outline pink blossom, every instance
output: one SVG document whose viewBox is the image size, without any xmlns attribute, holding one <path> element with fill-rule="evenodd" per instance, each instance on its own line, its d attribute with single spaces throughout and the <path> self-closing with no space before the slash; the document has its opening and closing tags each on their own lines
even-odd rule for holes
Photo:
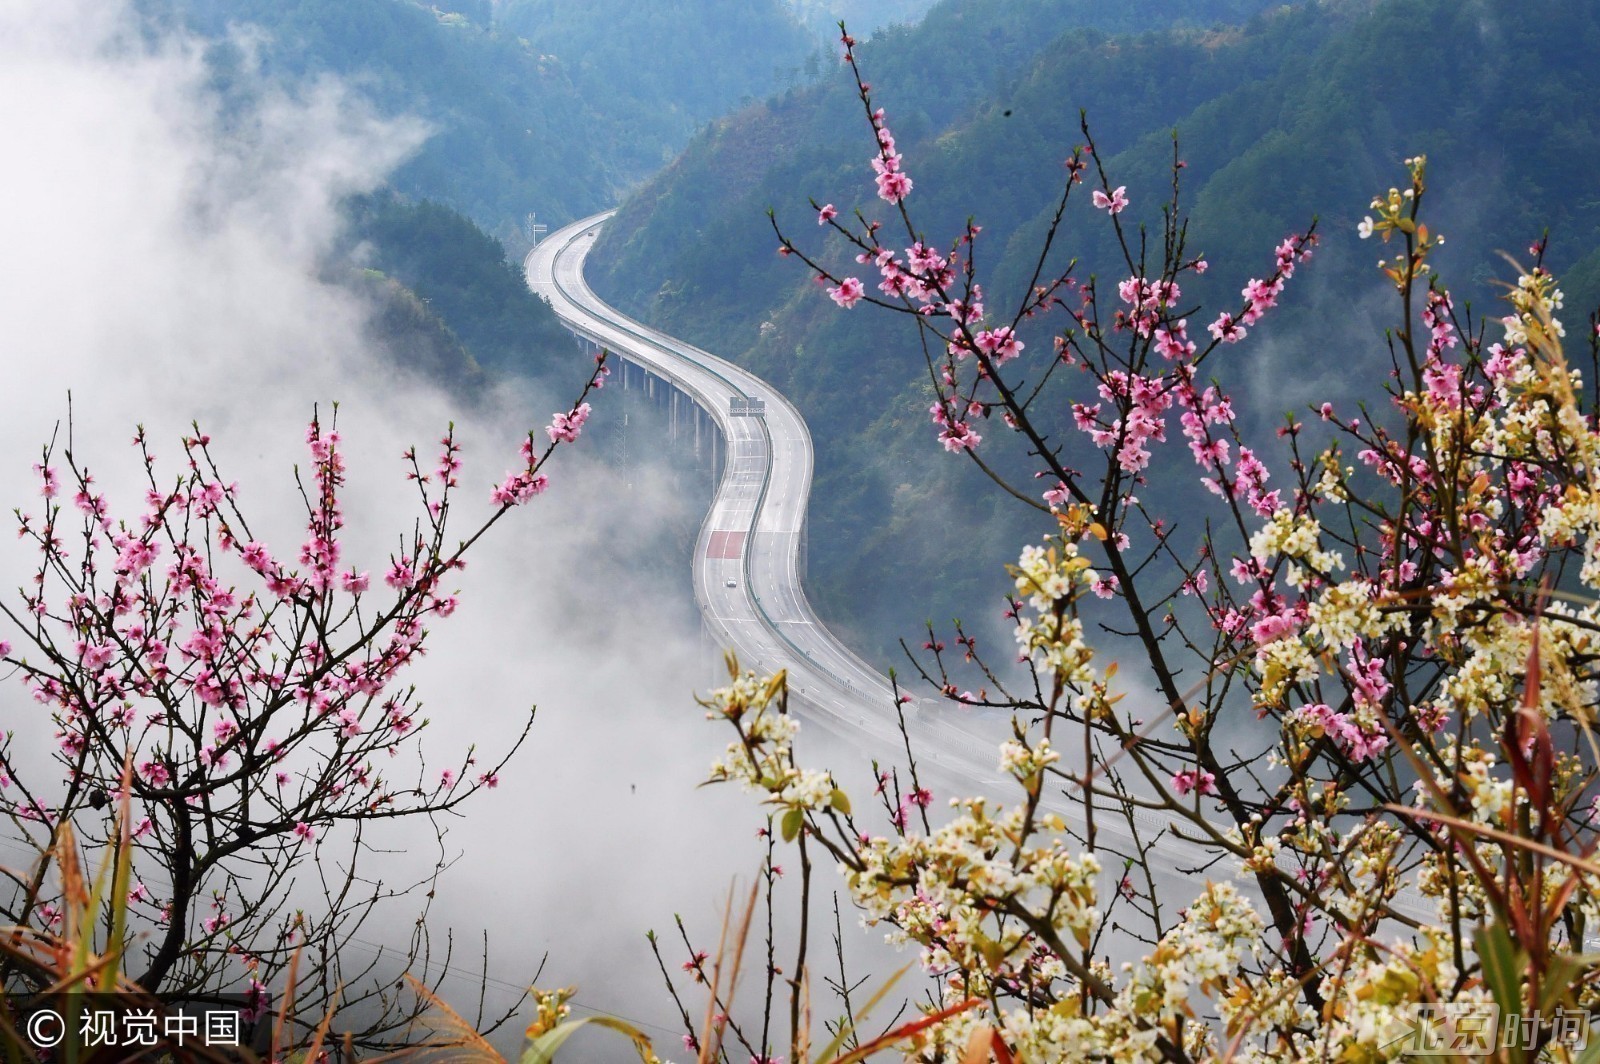
<svg viewBox="0 0 1600 1064">
<path fill-rule="evenodd" d="M 979 332 L 974 339 L 977 348 L 992 357 L 995 364 L 999 365 L 1018 357 L 1025 344 L 1016 338 L 1012 329 L 1006 325 L 995 329 Z"/>
<path fill-rule="evenodd" d="M 945 450 L 952 453 L 976 448 L 983 438 L 965 422 L 955 421 L 947 425 L 940 435 L 941 442 Z"/>
<path fill-rule="evenodd" d="M 573 408 L 570 413 L 556 413 L 551 424 L 545 430 L 551 441 L 569 443 L 576 441 L 591 412 L 590 404 L 584 402 Z"/>
<path fill-rule="evenodd" d="M 1423 380 L 1429 396 L 1442 405 L 1451 408 L 1458 407 L 1461 399 L 1460 366 L 1441 362 L 1437 357 L 1430 357 L 1423 367 Z"/>
<path fill-rule="evenodd" d="M 1118 214 L 1130 203 L 1126 193 L 1126 186 L 1119 186 L 1108 195 L 1104 191 L 1097 189 L 1092 192 L 1092 201 L 1095 207 L 1105 210 L 1112 215 Z"/>
<path fill-rule="evenodd" d="M 523 472 L 521 473 L 507 473 L 505 480 L 491 492 L 491 501 L 500 506 L 519 505 L 544 492 L 548 486 L 548 478 L 542 473 Z"/>
<path fill-rule="evenodd" d="M 1280 276 L 1270 283 L 1259 279 L 1252 279 L 1241 292 L 1247 302 L 1247 308 L 1241 320 L 1247 325 L 1253 325 L 1264 315 L 1265 311 L 1275 306 L 1277 297 L 1284 287 L 1284 279 Z"/>
<path fill-rule="evenodd" d="M 252 540 L 241 548 L 240 555 L 245 564 L 258 573 L 264 573 L 273 563 L 267 547 L 262 543 Z"/>
<path fill-rule="evenodd" d="M 839 307 L 846 309 L 853 308 L 864 296 L 864 286 L 858 278 L 848 277 L 841 281 L 839 285 L 826 289 L 830 297 Z"/>
<path fill-rule="evenodd" d="M 1320 730 L 1337 742 L 1347 755 L 1357 762 L 1367 761 L 1381 753 L 1390 744 L 1387 735 L 1375 728 L 1370 733 L 1348 715 L 1339 713 L 1325 704 L 1317 703 L 1303 706 L 1292 716 L 1305 726 Z"/>
<path fill-rule="evenodd" d="M 1367 656 L 1364 643 L 1358 640 L 1352 645 L 1350 653 L 1350 670 L 1356 689 L 1354 693 L 1357 705 L 1375 709 L 1380 708 L 1393 688 L 1383 673 L 1384 663 L 1382 659 Z"/>
<path fill-rule="evenodd" d="M 912 189 L 914 182 L 901 170 L 902 158 L 895 149 L 894 141 L 888 130 L 879 124 L 878 131 L 880 154 L 870 160 L 876 175 L 876 180 L 879 197 L 892 204 L 897 204 L 904 200 Z M 881 109 L 874 121 L 881 124 Z"/>
<path fill-rule="evenodd" d="M 1223 312 L 1207 329 L 1216 340 L 1227 343 L 1237 343 L 1247 335 L 1247 329 L 1235 319 L 1230 313 Z"/>
<path fill-rule="evenodd" d="M 119 535 L 113 538 L 113 544 L 119 547 L 119 556 L 115 566 L 122 583 L 131 583 L 153 563 L 159 552 L 158 546 L 144 540 L 123 535 Z"/>
<path fill-rule="evenodd" d="M 880 173 L 876 178 L 879 197 L 890 203 L 897 204 L 904 200 L 913 188 L 913 181 L 904 173 L 897 170 Z"/>
<path fill-rule="evenodd" d="M 266 986 L 259 980 L 252 977 L 245 996 L 245 1006 L 241 1011 L 242 1018 L 248 1023 L 254 1023 L 267 1014 L 271 1004 L 271 996 Z"/>
<path fill-rule="evenodd" d="M 1293 634 L 1298 629 L 1298 619 L 1291 614 L 1275 614 L 1263 618 L 1251 625 L 1251 637 L 1258 646 L 1262 646 Z"/>
<path fill-rule="evenodd" d="M 1186 319 L 1181 319 L 1167 327 L 1157 327 L 1154 333 L 1156 351 L 1170 361 L 1193 356 L 1197 349 L 1195 344 L 1186 337 Z"/>
<path fill-rule="evenodd" d="M 956 323 L 971 325 L 976 323 L 984 317 L 984 305 L 976 296 L 970 303 L 962 300 L 951 300 L 944 305 L 943 309 Z"/>
<path fill-rule="evenodd" d="M 819 209 L 818 214 L 818 224 L 822 226 L 826 224 L 837 216 L 838 212 L 833 203 L 828 203 Z"/>
<path fill-rule="evenodd" d="M 1180 796 L 1185 796 L 1194 791 L 1201 795 L 1210 795 L 1216 792 L 1214 774 L 1208 771 L 1193 769 L 1179 772 L 1172 777 L 1171 784 L 1175 792 Z"/>
<path fill-rule="evenodd" d="M 303 822 L 297 822 L 293 830 L 294 835 L 299 838 L 306 841 L 312 841 L 315 837 L 315 829 L 307 823 Z"/>
<path fill-rule="evenodd" d="M 935 274 L 945 269 L 947 265 L 946 261 L 936 249 L 928 247 L 919 241 L 906 250 L 907 261 L 911 268 L 921 274 Z"/>
<path fill-rule="evenodd" d="M 399 589 L 408 588 L 414 583 L 416 578 L 408 557 L 403 557 L 392 562 L 385 577 L 385 582 L 392 588 Z"/>
<path fill-rule="evenodd" d="M 78 650 L 84 667 L 92 672 L 98 672 L 103 670 L 110 664 L 115 652 L 115 648 L 108 644 L 89 644 L 79 641 Z"/>
<path fill-rule="evenodd" d="M 1242 584 L 1247 584 L 1266 575 L 1266 567 L 1261 563 L 1253 559 L 1234 557 L 1230 564 L 1230 573 L 1236 581 Z"/>
</svg>

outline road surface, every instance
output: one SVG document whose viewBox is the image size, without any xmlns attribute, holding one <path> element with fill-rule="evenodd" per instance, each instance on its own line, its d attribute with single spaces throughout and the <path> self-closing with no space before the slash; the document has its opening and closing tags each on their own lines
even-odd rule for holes
<svg viewBox="0 0 1600 1064">
<path fill-rule="evenodd" d="M 842 644 L 817 618 L 804 594 L 800 573 L 804 526 L 813 468 L 812 446 L 804 419 L 782 394 L 746 370 L 631 319 L 603 303 L 584 282 L 582 263 L 609 211 L 551 233 L 529 255 L 525 263 L 530 288 L 549 301 L 568 329 L 666 380 L 693 399 L 712 418 L 727 444 L 724 471 L 694 549 L 693 583 L 697 604 L 715 640 L 736 652 L 742 664 L 761 672 L 789 670 L 791 701 L 833 733 L 875 747 L 898 742 L 889 681 Z M 764 415 L 730 413 L 730 399 L 763 402 Z"/>
</svg>

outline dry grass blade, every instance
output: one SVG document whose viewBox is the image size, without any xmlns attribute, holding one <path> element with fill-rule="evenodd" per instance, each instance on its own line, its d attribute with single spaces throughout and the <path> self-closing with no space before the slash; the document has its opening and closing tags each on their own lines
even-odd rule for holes
<svg viewBox="0 0 1600 1064">
<path fill-rule="evenodd" d="M 801 1012 L 802 1020 L 797 1031 L 793 1033 L 794 1042 L 792 1058 L 797 1061 L 805 1061 L 810 1055 L 809 1035 L 811 1022 L 811 1007 L 809 974 L 808 970 L 803 969 L 799 974 L 799 992 L 801 996 Z"/>
<path fill-rule="evenodd" d="M 720 1026 L 715 1022 L 717 1001 L 720 990 L 722 966 L 726 948 L 732 905 L 732 888 L 725 906 L 716 955 L 713 962 L 705 1016 L 698 1040 L 699 1049 L 698 1064 L 711 1064 L 720 1049 L 720 1044 L 714 1049 L 711 1043 L 713 1035 L 720 1039 Z M 733 668 L 730 654 L 730 670 Z"/>
<path fill-rule="evenodd" d="M 983 1005 L 985 999 L 973 997 L 900 1026 L 832 1061 L 828 1064 L 857 1064 L 878 1052 L 906 1039 L 911 1038 L 930 1027 L 969 1009 Z"/>
<path fill-rule="evenodd" d="M 380 1064 L 391 1061 L 404 1061 L 417 1056 L 431 1064 L 505 1064 L 505 1059 L 470 1023 L 408 971 L 404 977 L 418 998 L 428 1003 L 429 1010 L 417 1019 L 415 1023 L 431 1027 L 440 1037 L 416 1043 L 398 1051 L 367 1059 L 363 1064 Z"/>
<path fill-rule="evenodd" d="M 992 1041 L 993 1029 L 986 1025 L 980 1025 L 974 1029 L 969 1037 L 961 1059 L 961 1064 L 987 1064 L 990 1054 L 990 1046 Z"/>
<path fill-rule="evenodd" d="M 64 820 L 57 827 L 54 847 L 55 859 L 61 880 L 65 928 L 64 937 L 69 943 L 78 941 L 80 925 L 89 895 L 87 885 L 83 875 L 74 833 L 70 821 Z"/>
<path fill-rule="evenodd" d="M 718 1005 L 721 996 L 722 972 L 729 945 L 728 932 L 732 917 L 733 891 L 731 887 L 720 934 L 717 954 L 714 962 L 705 1019 L 700 1040 L 699 1064 L 709 1064 L 720 1054 L 722 1034 L 731 1011 L 743 954 L 753 914 L 758 900 L 759 884 L 753 884 L 737 930 L 734 936 L 733 953 L 726 998 L 719 1012 Z"/>
<path fill-rule="evenodd" d="M 1541 855 L 1591 875 L 1600 876 L 1600 864 L 1585 857 L 1563 851 L 1534 840 L 1459 817 L 1423 808 L 1391 804 L 1382 806 L 1385 810 L 1396 814 L 1434 821 L 1458 830 L 1477 834 L 1505 845 Z"/>
<path fill-rule="evenodd" d="M 298 945 L 289 961 L 282 1001 L 274 1024 L 271 1045 L 270 1060 L 280 1060 L 286 1048 L 283 1043 L 284 1031 L 290 1017 L 298 980 L 298 969 L 303 947 Z"/>
<path fill-rule="evenodd" d="M 335 987 L 332 998 L 317 1027 L 311 1042 L 307 1047 L 302 1057 L 304 1061 L 317 1061 L 321 1057 L 322 1047 L 333 1019 L 336 1006 L 337 999 L 342 990 L 342 983 Z"/>
</svg>

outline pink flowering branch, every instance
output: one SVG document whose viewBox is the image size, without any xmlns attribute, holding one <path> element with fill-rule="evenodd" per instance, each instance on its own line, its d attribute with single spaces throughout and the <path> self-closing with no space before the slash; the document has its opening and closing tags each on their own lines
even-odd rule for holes
<svg viewBox="0 0 1600 1064">
<path fill-rule="evenodd" d="M 120 520 L 69 440 L 47 445 L 36 468 L 43 505 L 38 516 L 19 512 L 19 535 L 38 549 L 32 583 L 0 608 L 10 630 L 0 654 L 55 726 L 53 752 L 18 749 L 13 736 L 0 741 L 0 804 L 18 836 L 41 854 L 32 868 L 5 873 L 15 891 L 5 921 L 20 925 L 50 921 L 50 839 L 63 821 L 92 846 L 109 845 L 109 802 L 129 761 L 136 888 L 127 899 L 142 938 L 127 960 L 146 990 L 186 992 L 270 984 L 297 950 L 310 947 L 327 961 L 301 985 L 305 1007 L 315 1012 L 340 983 L 365 973 L 343 959 L 341 947 L 380 902 L 408 892 L 356 877 L 368 825 L 398 817 L 432 825 L 480 790 L 494 787 L 532 726 L 532 711 L 505 750 L 485 760 L 471 744 L 440 771 L 429 769 L 418 740 L 429 724 L 404 670 L 426 652 L 429 629 L 460 606 L 450 580 L 480 536 L 548 485 L 545 467 L 558 447 L 577 441 L 590 412 L 588 393 L 602 386 L 608 370 L 602 354 L 576 401 L 523 442 L 519 467 L 489 493 L 492 510 L 464 538 L 452 540 L 450 519 L 462 471 L 462 447 L 451 427 L 428 468 L 411 449 L 403 456 L 420 505 L 419 515 L 378 572 L 350 563 L 343 543 L 345 463 L 337 420 L 314 413 L 305 435 L 310 464 L 295 477 L 305 515 L 304 538 L 293 552 L 279 552 L 253 532 L 240 504 L 241 490 L 220 473 L 209 438 L 197 429 L 182 441 L 182 471 L 165 479 L 141 427 L 133 438 L 145 475 L 144 507 Z M 296 910 L 307 870 L 327 902 L 322 912 Z M 329 845 L 345 850 L 340 874 L 329 876 Z M 426 932 L 420 926 L 411 959 L 427 962 Z M 395 769 L 406 750 L 415 757 L 415 772 Z M 385 1016 L 376 1021 L 375 1035 L 403 1020 Z"/>
</svg>

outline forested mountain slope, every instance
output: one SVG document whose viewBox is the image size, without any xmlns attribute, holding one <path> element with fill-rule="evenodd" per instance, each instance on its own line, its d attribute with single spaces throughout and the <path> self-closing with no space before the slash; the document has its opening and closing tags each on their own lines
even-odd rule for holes
<svg viewBox="0 0 1600 1064">
<path fill-rule="evenodd" d="M 386 116 L 413 116 L 428 124 L 429 138 L 392 178 L 394 188 L 409 195 L 448 203 L 503 238 L 513 235 L 531 210 L 555 222 L 604 206 L 622 188 L 621 168 L 612 156 L 604 121 L 590 110 L 558 65 L 544 61 L 527 45 L 453 11 L 441 11 L 405 0 L 236 0 L 225 5 L 193 0 L 142 0 L 141 6 L 155 25 L 182 27 L 209 43 L 208 57 L 218 89 L 238 106 L 275 86 L 297 93 L 312 91 L 319 78 L 334 76 Z"/>
<path fill-rule="evenodd" d="M 1036 3 L 991 7 L 981 2 L 940 4 L 917 29 L 887 32 L 858 50 L 917 185 L 909 204 L 929 236 L 946 243 L 970 213 L 985 226 L 980 254 L 993 279 L 992 300 L 1024 279 L 1067 155 L 1080 141 L 1079 108 L 1087 110 L 1102 160 L 1135 201 L 1124 219 L 1159 225 L 1177 129 L 1193 240 L 1215 267 L 1191 293 L 1218 307 L 1269 267 L 1273 243 L 1319 216 L 1325 244 L 1277 318 L 1218 370 L 1248 398 L 1256 425 L 1264 427 L 1353 372 L 1382 372 L 1382 286 L 1354 229 L 1372 196 L 1400 180 L 1402 158 L 1425 152 L 1432 162 L 1433 220 L 1450 237 L 1438 265 L 1459 294 L 1494 313 L 1495 279 L 1514 275 L 1496 252 L 1522 253 L 1547 224 L 1553 228 L 1550 265 L 1571 272 L 1569 308 L 1600 296 L 1600 200 L 1590 178 L 1600 160 L 1600 134 L 1589 102 L 1600 92 L 1600 69 L 1584 60 L 1600 43 L 1600 9 L 1552 0 L 1352 0 L 1276 5 L 1239 24 L 1247 5 L 1183 5 L 1191 24 L 1120 36 L 1111 31 L 1159 24 L 1160 4 Z M 715 125 L 627 204 L 594 253 L 596 289 L 628 310 L 766 374 L 800 403 L 817 439 L 817 486 L 812 510 L 810 576 L 820 608 L 831 621 L 881 635 L 857 642 L 876 653 L 925 616 L 944 617 L 996 584 L 998 565 L 1031 536 L 1028 511 L 988 489 L 968 465 L 937 452 L 927 420 L 926 368 L 904 324 L 862 309 L 840 314 L 794 262 L 779 260 L 764 211 L 771 205 L 788 232 L 822 250 L 807 196 L 878 214 L 867 163 L 873 147 L 844 72 L 829 86 L 786 93 Z M 1104 225 L 1082 196 L 1064 241 L 1088 273 L 1122 276 Z"/>
<path fill-rule="evenodd" d="M 519 263 L 509 260 L 501 244 L 465 217 L 437 202 L 409 203 L 391 191 L 353 199 L 347 207 L 349 227 L 329 266 L 330 273 L 379 301 L 373 328 L 402 366 L 427 374 L 465 394 L 484 383 L 485 373 L 561 379 L 573 367 L 559 356 L 571 350 L 571 339 L 546 303 L 534 296 L 523 280 Z"/>
</svg>

